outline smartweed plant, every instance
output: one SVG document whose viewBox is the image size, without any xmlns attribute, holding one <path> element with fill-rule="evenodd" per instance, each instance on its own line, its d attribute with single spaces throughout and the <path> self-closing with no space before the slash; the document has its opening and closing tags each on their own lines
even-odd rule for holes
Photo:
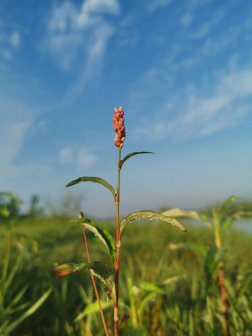
<svg viewBox="0 0 252 336">
<path fill-rule="evenodd" d="M 110 334 L 104 315 L 100 298 L 96 283 L 96 280 L 101 281 L 105 286 L 113 301 L 113 311 L 114 323 L 113 332 L 114 336 L 119 336 L 119 326 L 128 318 L 125 314 L 121 316 L 119 312 L 119 278 L 121 266 L 120 265 L 120 253 L 124 231 L 127 224 L 135 221 L 142 220 L 163 221 L 185 232 L 184 226 L 176 219 L 153 211 L 145 210 L 134 212 L 121 219 L 120 214 L 120 209 L 121 205 L 120 198 L 120 194 L 121 172 L 127 160 L 137 155 L 144 154 L 151 154 L 152 152 L 143 151 L 137 152 L 132 152 L 122 157 L 123 146 L 126 138 L 124 112 L 122 107 L 114 108 L 113 121 L 113 126 L 115 133 L 114 144 L 118 152 L 117 169 L 117 183 L 115 188 L 103 178 L 86 176 L 76 179 L 68 183 L 67 187 L 75 185 L 81 182 L 92 182 L 97 183 L 108 189 L 112 195 L 115 207 L 115 241 L 108 231 L 104 227 L 90 219 L 86 218 L 81 211 L 79 219 L 74 221 L 82 225 L 83 229 L 83 236 L 88 262 L 87 264 L 65 264 L 54 267 L 57 275 L 64 276 L 85 269 L 89 269 L 93 288 L 95 293 L 101 316 L 104 329 L 106 336 Z M 100 262 L 92 262 L 87 239 L 86 230 L 91 231 L 105 246 L 108 252 L 111 262 L 111 266 Z"/>
</svg>

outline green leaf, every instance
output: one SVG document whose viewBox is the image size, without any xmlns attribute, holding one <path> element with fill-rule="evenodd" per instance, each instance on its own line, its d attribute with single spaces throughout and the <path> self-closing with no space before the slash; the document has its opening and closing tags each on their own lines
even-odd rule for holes
<svg viewBox="0 0 252 336">
<path fill-rule="evenodd" d="M 238 200 L 238 197 L 234 196 L 230 196 L 230 197 L 223 201 L 220 205 L 218 211 L 222 217 L 223 216 L 228 215 L 227 211 L 229 210 L 230 213 L 230 204 Z"/>
<path fill-rule="evenodd" d="M 8 289 L 10 286 L 11 288 L 12 283 L 15 282 L 15 277 L 16 273 L 20 270 L 20 268 L 22 261 L 22 255 L 19 255 L 11 269 L 10 272 L 5 274 L 5 279 L 3 285 L 3 289 L 6 293 Z M 9 258 L 8 262 L 8 264 L 10 260 Z M 4 270 L 7 271 L 7 268 Z M 7 267 L 9 266 L 7 265 L 6 265 Z M 10 257 L 9 255 L 8 258 Z M 5 265 L 4 266 L 5 268 Z"/>
<path fill-rule="evenodd" d="M 0 208 L 0 216 L 4 217 L 8 217 L 9 215 L 10 214 L 8 209 L 4 207 L 5 208 Z"/>
<path fill-rule="evenodd" d="M 79 322 L 81 320 L 85 317 L 89 315 L 94 313 L 98 313 L 99 311 L 99 306 L 97 302 L 98 301 L 91 303 L 86 306 L 83 312 L 82 312 L 75 318 L 75 322 Z M 101 301 L 102 309 L 104 310 L 114 305 L 112 301 L 107 302 L 105 301 Z"/>
<path fill-rule="evenodd" d="M 230 197 L 224 200 L 222 204 L 222 207 L 224 207 L 233 202 L 239 199 L 238 198 L 237 196 L 230 196 Z"/>
<path fill-rule="evenodd" d="M 202 213 L 198 213 L 200 218 L 204 224 L 206 224 L 210 229 L 212 226 L 212 225 L 210 221 L 208 216 L 206 214 Z"/>
<path fill-rule="evenodd" d="M 78 272 L 84 270 L 89 270 L 96 277 L 105 285 L 110 289 L 112 289 L 113 283 L 113 279 L 112 281 L 111 277 L 113 274 L 113 270 L 104 263 L 95 261 L 96 262 L 88 263 L 90 264 L 78 263 L 80 264 L 67 263 L 60 265 L 55 265 L 54 268 L 55 273 L 59 276 L 67 276 L 73 273 Z"/>
<path fill-rule="evenodd" d="M 214 275 L 222 258 L 223 251 L 219 249 L 214 246 L 213 246 L 208 249 L 207 254 L 205 260 L 204 268 L 206 279 L 206 286 L 207 292 L 209 289 Z"/>
<path fill-rule="evenodd" d="M 155 299 L 158 294 L 158 293 L 153 291 L 149 293 L 141 300 L 141 302 L 139 308 L 139 315 L 141 319 L 142 317 L 142 316 L 144 309 L 149 302 Z"/>
<path fill-rule="evenodd" d="M 11 332 L 22 322 L 36 312 L 39 308 L 46 300 L 48 298 L 52 291 L 52 289 L 50 288 L 32 305 L 29 309 L 16 320 L 10 324 L 8 326 L 4 331 L 7 335 L 8 334 Z"/>
<path fill-rule="evenodd" d="M 28 288 L 28 286 L 26 286 L 22 288 L 18 293 L 11 301 L 8 307 L 6 308 L 8 309 L 12 309 L 12 307 L 13 307 L 22 299 Z"/>
<path fill-rule="evenodd" d="M 121 161 L 121 168 L 123 164 L 130 158 L 137 155 L 142 154 L 154 154 L 153 152 L 145 151 L 142 151 L 138 152 L 133 152 L 126 155 Z"/>
<path fill-rule="evenodd" d="M 86 229 L 92 232 L 105 246 L 108 251 L 112 261 L 113 266 L 115 261 L 116 255 L 116 246 L 114 241 L 112 237 L 108 231 L 98 224 L 93 221 L 86 218 L 82 218 L 84 219 L 79 219 L 74 221 L 79 223 L 83 225 Z"/>
<path fill-rule="evenodd" d="M 186 231 L 185 227 L 178 221 L 174 218 L 166 216 L 162 214 L 156 212 L 145 210 L 141 210 L 143 211 L 134 212 L 128 215 L 128 216 L 121 220 L 120 225 L 120 232 L 122 233 L 127 223 L 133 222 L 139 220 L 149 220 L 165 222 L 169 223 L 172 226 L 176 227 L 182 231 Z"/>
<path fill-rule="evenodd" d="M 220 223 L 221 230 L 222 229 L 230 228 L 233 223 L 233 218 L 231 217 L 223 217 Z"/>
<path fill-rule="evenodd" d="M 164 286 L 170 285 L 177 282 L 178 281 L 185 277 L 185 275 L 183 274 L 179 275 L 176 276 L 170 277 L 166 279 L 161 282 L 161 285 L 166 285 Z"/>
<path fill-rule="evenodd" d="M 91 182 L 100 184 L 107 188 L 111 192 L 114 197 L 115 195 L 115 191 L 113 187 L 105 180 L 101 178 L 95 177 L 80 177 L 70 182 L 65 186 L 68 187 L 72 186 L 81 182 Z"/>
<path fill-rule="evenodd" d="M 163 215 L 175 218 L 180 217 L 189 218 L 199 220 L 201 221 L 201 219 L 198 213 L 198 212 L 191 210 L 185 210 L 177 208 L 173 208 L 175 209 L 170 209 L 163 212 L 162 213 Z"/>
<path fill-rule="evenodd" d="M 103 284 L 111 290 L 112 290 L 113 282 L 113 274 L 114 274 L 113 270 L 104 263 L 95 261 L 86 266 L 92 273 L 95 277 L 99 279 Z"/>
<path fill-rule="evenodd" d="M 165 294 L 166 292 L 161 288 L 157 285 L 153 283 L 149 282 L 143 282 L 140 284 L 140 288 L 141 288 L 147 291 L 156 293 L 157 294 Z"/>
<path fill-rule="evenodd" d="M 64 263 L 66 264 L 58 265 L 54 265 L 54 272 L 59 276 L 67 276 L 71 274 L 82 270 L 88 267 L 87 266 L 87 265 L 83 263 L 76 264 L 72 263 Z"/>
<path fill-rule="evenodd" d="M 201 256 L 205 257 L 207 253 L 207 248 L 204 246 L 199 244 L 193 243 L 188 243 L 184 245 L 185 247 L 186 248 L 196 253 L 201 255 Z"/>
</svg>

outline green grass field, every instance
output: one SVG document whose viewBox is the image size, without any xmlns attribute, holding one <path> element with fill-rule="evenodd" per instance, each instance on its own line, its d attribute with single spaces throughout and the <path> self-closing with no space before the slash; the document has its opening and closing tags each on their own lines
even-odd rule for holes
<svg viewBox="0 0 252 336">
<path fill-rule="evenodd" d="M 214 274 L 211 280 L 208 290 L 206 290 L 207 277 L 205 249 L 212 245 L 212 234 L 206 227 L 186 224 L 187 233 L 179 232 L 165 224 L 140 223 L 129 225 L 126 229 L 122 248 L 121 273 L 121 300 L 120 315 L 126 314 L 130 317 L 122 326 L 121 335 L 189 335 L 222 335 L 219 291 Z M 0 273 L 2 277 L 7 250 L 11 251 L 10 261 L 6 274 L 14 273 L 7 291 L 1 299 L 0 320 L 2 324 L 17 320 L 22 313 L 22 309 L 30 306 L 51 287 L 52 291 L 48 298 L 35 313 L 26 319 L 9 333 L 0 333 L 0 335 L 44 335 L 95 335 L 104 335 L 92 288 L 90 284 L 90 274 L 85 271 L 59 278 L 53 271 L 53 264 L 58 263 L 72 262 L 76 263 L 86 261 L 81 228 L 77 225 L 72 224 L 65 218 L 47 218 L 43 219 L 27 219 L 16 224 L 11 234 L 2 225 L 0 229 L 1 240 L 0 245 Z M 229 318 L 230 334 L 236 336 L 252 335 L 252 236 L 243 232 L 230 230 L 223 233 L 226 282 L 229 294 L 230 313 Z M 92 259 L 107 261 L 105 251 L 96 238 L 90 235 L 89 240 Z M 113 315 L 110 301 L 106 301 L 108 294 L 100 284 L 101 294 L 110 328 L 112 328 Z M 17 309 L 6 308 L 25 287 L 24 293 L 17 303 Z M 112 223 L 106 223 L 108 230 L 113 232 Z"/>
</svg>

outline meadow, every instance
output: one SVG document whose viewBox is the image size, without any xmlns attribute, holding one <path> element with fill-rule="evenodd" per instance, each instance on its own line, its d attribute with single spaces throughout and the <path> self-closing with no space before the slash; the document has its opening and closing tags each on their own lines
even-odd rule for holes
<svg viewBox="0 0 252 336">
<path fill-rule="evenodd" d="M 214 255 L 207 253 L 213 246 L 213 234 L 205 225 L 194 225 L 182 220 L 188 232 L 177 231 L 166 223 L 155 223 L 144 221 L 128 225 L 121 252 L 121 261 L 122 265 L 120 289 L 120 312 L 125 321 L 120 328 L 120 335 L 158 335 L 162 336 L 177 335 L 223 335 L 219 288 L 217 281 L 217 273 L 212 270 Z M 0 335 L 26 336 L 65 335 L 104 335 L 96 301 L 88 271 L 82 271 L 66 277 L 60 277 L 54 272 L 55 264 L 87 262 L 80 225 L 69 222 L 69 218 L 57 216 L 40 218 L 32 217 L 20 219 L 9 229 L 2 223 L 0 227 L 0 271 L 1 281 L 0 322 Z M 230 335 L 243 336 L 252 335 L 252 235 L 246 232 L 237 230 L 233 228 L 222 232 L 225 267 L 225 281 L 228 291 L 229 313 L 228 322 Z M 97 283 L 109 329 L 112 334 L 113 324 L 112 305 L 108 298 L 109 294 L 101 283 Z M 107 261 L 105 249 L 90 232 L 88 238 L 93 260 Z M 23 314 L 47 292 L 46 300 L 28 316 L 22 319 Z M 101 223 L 113 234 L 114 224 L 110 221 Z M 9 287 L 2 290 L 7 282 Z M 252 224 L 248 219 L 247 226 Z"/>
<path fill-rule="evenodd" d="M 196 336 L 212 335 L 221 336 L 248 336 L 252 334 L 252 267 L 251 250 L 252 236 L 246 232 L 234 231 L 235 222 L 245 218 L 248 222 L 252 217 L 252 202 L 243 202 L 235 196 L 231 196 L 219 204 L 200 211 L 193 211 L 181 209 L 143 210 L 133 212 L 122 218 L 120 213 L 121 201 L 121 171 L 127 161 L 136 155 L 153 154 L 152 152 L 132 152 L 122 156 L 122 148 L 126 138 L 123 107 L 114 108 L 113 125 L 115 133 L 114 144 L 118 151 L 116 188 L 101 177 L 85 176 L 69 181 L 66 187 L 71 187 L 83 182 L 96 183 L 109 191 L 115 206 L 115 221 L 94 221 L 78 210 L 74 214 L 75 218 L 69 221 L 68 203 L 64 203 L 64 211 L 52 216 L 38 207 L 38 198 L 32 197 L 29 211 L 25 216 L 19 212 L 20 200 L 12 193 L 0 193 L 0 296 L 0 336 L 57 336 L 61 335 L 92 336 Z"/>
</svg>

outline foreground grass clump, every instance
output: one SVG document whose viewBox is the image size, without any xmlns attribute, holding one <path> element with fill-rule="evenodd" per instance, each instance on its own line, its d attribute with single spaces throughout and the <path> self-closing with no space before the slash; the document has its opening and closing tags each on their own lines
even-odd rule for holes
<svg viewBox="0 0 252 336">
<path fill-rule="evenodd" d="M 211 287 L 211 295 L 206 296 L 206 277 L 204 271 L 205 260 L 200 251 L 200 244 L 210 248 L 212 236 L 208 229 L 189 225 L 187 235 L 182 235 L 174 231 L 167 230 L 167 226 L 162 224 L 139 223 L 129 226 L 124 242 L 124 248 L 121 254 L 121 259 L 125 266 L 121 274 L 121 307 L 131 317 L 125 323 L 122 335 L 159 335 L 163 336 L 176 335 L 222 335 L 222 329 L 216 312 L 220 309 L 217 298 L 220 290 L 216 284 Z M 26 260 L 15 275 L 15 281 L 20 288 L 29 287 L 20 303 L 33 302 L 49 288 L 53 288 L 51 295 L 32 317 L 21 323 L 11 334 L 17 336 L 36 335 L 40 336 L 53 335 L 104 335 L 93 291 L 85 273 L 77 273 L 67 278 L 58 278 L 50 269 L 53 262 L 81 262 L 84 254 L 83 245 L 78 226 L 68 223 L 67 219 L 50 218 L 37 220 L 24 220 L 16 226 L 13 239 L 22 243 L 26 253 Z M 224 235 L 226 282 L 230 295 L 230 315 L 229 320 L 230 334 L 241 336 L 251 335 L 252 316 L 251 312 L 252 302 L 252 261 L 249 257 L 252 244 L 252 236 L 241 232 L 231 230 Z M 95 258 L 104 259 L 104 248 L 96 244 L 91 233 L 88 238 Z M 1 237 L 7 236 L 8 231 L 1 226 L 0 231 Z M 105 316 L 112 317 L 108 306 L 104 309 Z M 108 230 L 113 232 L 113 223 L 105 223 Z M 0 269 L 2 269 L 4 257 L 1 253 Z M 4 247 L 2 239 L 0 245 L 2 253 Z"/>
</svg>

